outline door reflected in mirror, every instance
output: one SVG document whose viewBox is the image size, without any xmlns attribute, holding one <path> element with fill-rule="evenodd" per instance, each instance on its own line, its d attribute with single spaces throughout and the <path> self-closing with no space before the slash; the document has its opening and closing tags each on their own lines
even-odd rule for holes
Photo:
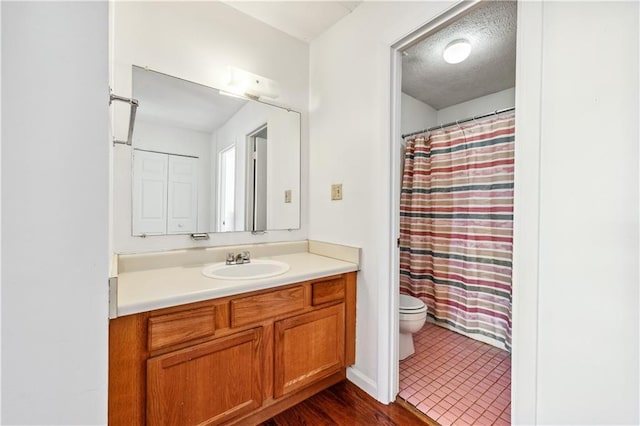
<svg viewBox="0 0 640 426">
<path fill-rule="evenodd" d="M 133 135 L 132 232 L 134 236 L 185 234 L 204 232 L 230 232 L 298 229 L 300 225 L 300 113 L 257 101 L 222 94 L 219 90 L 139 67 L 133 66 L 133 97 L 140 101 Z"/>
</svg>

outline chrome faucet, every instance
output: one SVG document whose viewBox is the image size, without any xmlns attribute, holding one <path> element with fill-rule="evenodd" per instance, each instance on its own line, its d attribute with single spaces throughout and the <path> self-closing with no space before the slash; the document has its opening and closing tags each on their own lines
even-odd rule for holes
<svg viewBox="0 0 640 426">
<path fill-rule="evenodd" d="M 235 265 L 247 263 L 250 263 L 250 252 L 248 251 L 243 251 L 243 252 L 236 255 L 235 254 L 231 252 L 227 253 L 226 262 L 224 262 L 228 265 Z"/>
</svg>

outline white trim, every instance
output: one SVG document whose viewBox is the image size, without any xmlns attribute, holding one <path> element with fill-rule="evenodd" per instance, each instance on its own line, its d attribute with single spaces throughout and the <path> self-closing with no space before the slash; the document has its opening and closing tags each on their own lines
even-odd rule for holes
<svg viewBox="0 0 640 426">
<path fill-rule="evenodd" d="M 0 241 L 2 241 L 2 198 L 0 193 Z M 0 307 L 2 306 L 2 262 L 0 261 Z M 2 340 L 0 336 L 0 365 L 2 365 Z M 0 166 L 2 163 L 2 138 L 0 138 Z M 2 107 L 2 103 L 0 101 L 0 129 L 1 127 Z M 0 244 L 0 260 L 2 260 L 2 244 Z M 0 315 L 0 330 L 2 330 L 2 315 Z M 2 401 L 2 386 L 0 386 L 0 401 Z M 2 417 L 2 405 L 0 402 L 0 420 Z M 2 84 L 0 78 L 0 99 L 2 92 Z M 2 175 L 0 172 L 0 188 L 2 188 Z M 2 8 L 0 8 L 0 22 L 2 22 Z M 2 55 L 0 55 L 0 69 L 2 69 Z M 2 373 L 0 368 L 0 383 L 2 383 Z"/>
<path fill-rule="evenodd" d="M 390 179 L 391 185 L 390 192 L 391 198 L 389 203 L 390 209 L 390 219 L 391 245 L 389 249 L 390 268 L 389 275 L 389 304 L 392 310 L 388 319 L 390 337 L 387 354 L 388 366 L 387 373 L 389 382 L 386 397 L 390 401 L 394 401 L 399 391 L 399 268 L 399 250 L 397 246 L 397 239 L 399 235 L 399 218 L 401 183 L 400 168 L 400 150 L 402 141 L 401 134 L 401 95 L 402 57 L 399 48 L 392 48 L 391 57 L 391 141 L 389 145 L 391 163 L 390 172 Z"/>
<path fill-rule="evenodd" d="M 449 25 L 451 21 L 458 18 L 471 11 L 480 4 L 483 0 L 462 0 L 428 21 L 418 29 L 413 31 L 396 42 L 391 46 L 395 50 L 407 49 L 420 42 L 430 35 Z"/>
<path fill-rule="evenodd" d="M 367 376 L 354 366 L 347 368 L 346 375 L 347 375 L 347 379 L 366 392 L 370 395 L 378 395 L 378 389 L 376 383 L 376 381 Z"/>
<path fill-rule="evenodd" d="M 517 51 L 527 55 L 516 55 L 516 128 L 514 224 L 513 316 L 512 369 L 512 418 L 514 424 L 535 424 L 537 419 L 538 301 L 539 195 L 541 108 L 543 2 L 518 2 Z M 399 205 L 400 183 L 392 165 L 391 201 L 392 217 L 390 228 L 395 243 L 399 213 L 395 208 Z M 463 13 L 469 9 L 469 4 L 460 3 L 424 26 L 424 31 L 442 26 L 445 21 L 455 16 L 454 12 Z M 399 289 L 399 277 L 392 272 L 390 305 L 397 306 L 397 293 Z M 411 35 L 392 47 L 392 52 L 397 52 L 421 36 Z M 392 142 L 400 133 L 396 116 L 398 110 L 392 106 Z M 399 102 L 394 98 L 399 75 L 392 61 L 392 101 Z M 393 376 L 397 377 L 399 367 L 397 361 L 389 364 Z M 392 269 L 397 265 L 395 256 L 390 256 Z M 387 358 L 397 360 L 397 345 L 394 354 Z M 392 154 L 390 161 L 396 162 L 400 160 Z M 397 324 L 397 319 L 388 322 Z M 443 20 L 445 13 L 448 19 Z"/>
<path fill-rule="evenodd" d="M 376 369 L 377 387 L 377 393 L 373 394 L 379 402 L 387 404 L 395 399 L 395 394 L 392 394 L 394 372 L 390 367 L 394 355 L 394 342 L 397 338 L 397 328 L 393 328 L 393 324 L 395 297 L 392 284 L 392 273 L 391 264 L 384 262 L 380 262 L 379 275 L 382 279 L 378 281 L 377 292 L 377 349 L 378 357 Z M 392 181 L 390 177 L 393 166 L 387 161 L 382 160 L 380 166 L 380 187 L 384 194 L 388 194 L 392 192 L 390 188 Z M 391 254 L 388 248 L 393 247 L 395 240 L 394 235 L 386 234 L 382 242 L 381 258 L 388 258 Z M 383 211 L 384 215 L 381 223 L 385 225 L 388 230 L 392 219 L 392 210 Z M 387 150 L 381 158 L 385 159 L 388 155 L 390 147 L 386 146 Z M 387 106 L 392 104 L 389 98 Z"/>
<path fill-rule="evenodd" d="M 517 26 L 517 52 L 526 52 L 516 58 L 516 124 L 514 214 L 512 332 L 512 420 L 514 424 L 536 424 L 537 418 L 538 317 L 539 257 L 539 196 L 541 117 L 543 18 L 544 2 L 519 2 Z"/>
<path fill-rule="evenodd" d="M 389 285 L 386 293 L 381 290 L 379 307 L 378 354 L 378 383 L 379 393 L 377 398 L 380 402 L 387 403 L 395 400 L 399 390 L 399 354 L 398 350 L 399 328 L 399 314 L 398 310 L 399 288 L 399 253 L 396 242 L 399 235 L 399 212 L 401 185 L 399 145 L 402 141 L 401 136 L 401 60 L 400 51 L 407 48 L 449 24 L 453 20 L 467 13 L 480 4 L 479 0 L 462 1 L 425 23 L 422 27 L 399 40 L 391 46 L 390 59 L 391 74 L 390 79 L 390 131 L 389 158 L 390 163 L 389 218 L 388 222 L 389 236 L 388 254 L 390 267 L 388 273 L 388 279 Z"/>
</svg>

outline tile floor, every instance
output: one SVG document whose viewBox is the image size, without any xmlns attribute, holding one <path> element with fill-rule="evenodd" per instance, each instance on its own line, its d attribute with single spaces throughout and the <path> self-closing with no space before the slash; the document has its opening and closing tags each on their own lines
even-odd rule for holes
<svg viewBox="0 0 640 426">
<path fill-rule="evenodd" d="M 443 426 L 474 425 L 510 425 L 511 358 L 509 353 L 487 344 L 469 338 L 431 323 L 427 323 L 414 337 L 416 353 L 400 363 L 400 391 L 399 396 Z"/>
</svg>

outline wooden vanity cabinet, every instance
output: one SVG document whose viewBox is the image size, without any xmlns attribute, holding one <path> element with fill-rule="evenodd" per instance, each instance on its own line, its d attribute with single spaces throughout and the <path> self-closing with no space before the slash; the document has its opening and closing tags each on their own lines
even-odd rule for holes
<svg viewBox="0 0 640 426">
<path fill-rule="evenodd" d="M 116 318 L 110 321 L 109 366 L 109 422 L 110 426 L 255 424 L 265 420 L 345 378 L 345 368 L 355 362 L 355 314 L 356 272 L 334 276 L 270 289 Z"/>
</svg>

